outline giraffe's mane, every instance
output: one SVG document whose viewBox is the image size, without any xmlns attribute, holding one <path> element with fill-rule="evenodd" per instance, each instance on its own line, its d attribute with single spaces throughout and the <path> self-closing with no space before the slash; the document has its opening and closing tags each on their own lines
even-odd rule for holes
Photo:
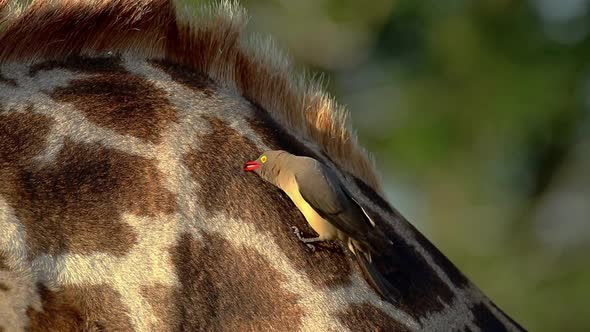
<svg viewBox="0 0 590 332">
<path fill-rule="evenodd" d="M 244 10 L 234 3 L 226 1 L 196 10 L 168 0 L 34 0 L 26 5 L 20 0 L 0 0 L 0 64 L 14 61 L 25 62 L 62 59 L 74 55 L 127 54 L 165 60 L 205 74 L 224 85 L 237 90 L 241 95 L 266 110 L 280 123 L 299 137 L 316 144 L 329 158 L 343 169 L 362 179 L 377 191 L 381 191 L 380 182 L 371 159 L 347 124 L 347 112 L 323 91 L 321 84 L 295 71 L 287 58 L 277 50 L 269 39 L 255 36 L 245 38 L 243 34 L 246 18 Z"/>
</svg>

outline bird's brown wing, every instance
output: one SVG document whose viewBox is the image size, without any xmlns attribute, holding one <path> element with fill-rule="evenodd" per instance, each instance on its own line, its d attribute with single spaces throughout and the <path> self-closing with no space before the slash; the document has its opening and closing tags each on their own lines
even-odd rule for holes
<svg viewBox="0 0 590 332">
<path fill-rule="evenodd" d="M 306 160 L 302 160 L 303 165 L 297 165 L 295 175 L 295 177 L 300 193 L 305 201 L 325 219 L 327 220 L 340 230 L 356 240 L 363 241 L 367 241 L 367 234 L 371 231 L 372 225 L 371 221 L 367 218 L 362 209 L 348 193 L 342 185 L 336 175 L 325 166 L 316 160 L 306 158 Z"/>
<path fill-rule="evenodd" d="M 372 286 L 390 303 L 397 303 L 400 292 L 381 272 L 379 267 L 372 259 L 373 254 L 379 256 L 380 252 L 375 252 L 375 248 L 383 248 L 382 246 L 374 247 L 375 242 L 380 245 L 385 242 L 390 243 L 380 232 L 376 231 L 374 223 L 359 204 L 357 203 L 332 171 L 318 161 L 311 159 L 305 159 L 303 165 L 294 165 L 296 170 L 295 177 L 300 193 L 304 200 L 324 218 L 341 231 L 345 233 L 354 240 L 352 243 L 355 248 L 354 253 L 358 260 L 360 267 Z M 363 249 L 370 249 L 370 253 Z"/>
</svg>

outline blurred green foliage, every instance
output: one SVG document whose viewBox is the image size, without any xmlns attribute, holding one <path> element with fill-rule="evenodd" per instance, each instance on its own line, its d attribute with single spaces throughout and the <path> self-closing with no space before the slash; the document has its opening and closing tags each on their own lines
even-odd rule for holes
<svg viewBox="0 0 590 332">
<path fill-rule="evenodd" d="M 376 156 L 392 203 L 400 210 L 506 312 L 532 331 L 590 331 L 590 265 L 587 253 L 590 247 L 590 73 L 590 21 L 587 0 L 478 0 L 369 1 L 335 0 L 243 0 L 251 18 L 250 30 L 269 34 L 293 55 L 296 61 L 325 74 L 329 89 L 341 103 L 348 105 L 361 140 Z"/>
</svg>

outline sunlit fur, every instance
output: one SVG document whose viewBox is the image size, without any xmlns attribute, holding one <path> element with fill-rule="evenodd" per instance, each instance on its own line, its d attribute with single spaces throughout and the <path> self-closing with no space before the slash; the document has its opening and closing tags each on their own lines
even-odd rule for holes
<svg viewBox="0 0 590 332">
<path fill-rule="evenodd" d="M 313 82 L 294 72 L 288 61 L 265 39 L 243 40 L 244 12 L 228 1 L 196 12 L 166 0 L 76 0 L 21 2 L 0 1 L 0 330 L 106 330 L 124 331 L 209 330 L 255 331 L 277 329 L 313 331 L 344 330 L 519 330 L 518 325 L 490 302 L 449 260 L 384 199 L 372 164 L 345 124 L 345 113 Z M 268 149 L 283 149 L 297 155 L 311 156 L 329 166 L 395 246 L 380 260 L 373 260 L 401 292 L 398 307 L 380 300 L 340 246 L 310 254 L 291 232 L 291 225 L 306 231 L 305 218 L 277 188 L 242 170 L 243 164 Z"/>
<path fill-rule="evenodd" d="M 259 37 L 244 38 L 242 34 L 247 19 L 243 10 L 233 2 L 222 1 L 219 5 L 197 10 L 193 7 L 164 0 L 110 0 L 62 1 L 38 0 L 25 7 L 18 5 L 19 1 L 0 0 L 0 46 L 0 62 L 60 58 L 73 53 L 93 55 L 109 52 L 117 53 L 124 52 L 145 57 L 166 59 L 204 73 L 228 86 L 237 88 L 244 96 L 270 112 L 274 118 L 297 135 L 318 144 L 329 158 L 341 167 L 362 179 L 377 191 L 381 191 L 380 182 L 372 163 L 365 150 L 357 144 L 357 138 L 348 127 L 346 111 L 323 91 L 320 83 L 294 71 L 287 57 L 279 52 L 270 39 Z M 117 19 L 100 21 L 95 24 L 93 18 L 106 13 L 117 13 Z M 76 33 L 71 33 L 73 25 L 77 29 Z"/>
</svg>

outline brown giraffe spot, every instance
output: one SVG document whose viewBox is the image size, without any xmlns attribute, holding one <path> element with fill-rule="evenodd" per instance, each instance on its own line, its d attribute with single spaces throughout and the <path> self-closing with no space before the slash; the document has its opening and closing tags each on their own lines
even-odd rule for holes
<svg viewBox="0 0 590 332">
<path fill-rule="evenodd" d="M 152 83 L 143 78 L 131 73 L 114 70 L 111 63 L 107 63 L 104 70 L 98 74 L 72 81 L 69 86 L 56 88 L 51 94 L 52 98 L 59 102 L 71 103 L 91 121 L 99 126 L 109 128 L 120 134 L 133 136 L 154 143 L 159 142 L 161 134 L 168 126 L 172 122 L 176 121 L 176 111 L 164 92 L 159 89 Z M 90 70 L 99 72 L 100 66 L 94 65 Z"/>
<path fill-rule="evenodd" d="M 337 316 L 340 321 L 352 331 L 382 331 L 401 332 L 412 331 L 402 323 L 394 319 L 381 310 L 367 303 L 360 304 L 350 304 L 347 309 L 338 313 Z"/>
<path fill-rule="evenodd" d="M 155 316 L 157 317 L 159 324 L 150 328 L 155 331 L 175 331 L 179 330 L 180 322 L 180 311 L 177 305 L 177 301 L 181 295 L 178 289 L 160 284 L 153 286 L 141 286 L 141 294 L 150 305 Z"/>
<path fill-rule="evenodd" d="M 11 289 L 5 284 L 1 282 L 0 283 L 0 291 L 7 291 Z"/>
<path fill-rule="evenodd" d="M 122 66 L 120 57 L 100 57 L 92 58 L 77 56 L 71 56 L 63 60 L 50 60 L 37 63 L 31 66 L 29 70 L 29 75 L 34 76 L 40 71 L 57 69 L 61 69 L 88 74 L 113 73 L 126 73 L 126 69 Z"/>
<path fill-rule="evenodd" d="M 214 93 L 216 86 L 215 82 L 209 77 L 199 71 L 188 70 L 184 67 L 165 61 L 152 61 L 151 64 L 167 73 L 173 80 L 194 91 L 199 92 L 203 92 L 206 96 L 210 96 Z"/>
<path fill-rule="evenodd" d="M 7 112 L 0 109 L 0 172 L 19 167 L 23 162 L 28 163 L 30 159 L 41 152 L 46 143 L 46 138 L 51 128 L 52 120 L 45 116 L 32 113 L 30 109 L 24 112 Z"/>
<path fill-rule="evenodd" d="M 6 259 L 6 254 L 2 251 L 0 251 L 0 270 L 8 270 L 9 268 L 6 262 L 7 258 Z"/>
<path fill-rule="evenodd" d="M 203 242 L 199 243 L 189 234 L 185 233 L 181 236 L 177 245 L 171 249 L 172 258 L 181 286 L 177 300 L 177 308 L 180 319 L 180 330 L 260 331 L 264 330 L 291 331 L 297 330 L 304 312 L 298 304 L 298 296 L 281 286 L 287 279 L 256 251 L 246 247 L 236 247 L 218 235 L 203 233 Z"/>
<path fill-rule="evenodd" d="M 96 286 L 66 286 L 54 291 L 49 289 L 42 284 L 38 284 L 38 291 L 40 295 L 42 304 L 42 311 L 37 311 L 31 307 L 26 310 L 30 320 L 30 331 L 117 331 L 133 331 L 128 318 L 128 313 L 121 302 L 119 294 L 108 286 L 104 285 Z"/>
<path fill-rule="evenodd" d="M 264 233 L 273 235 L 275 242 L 296 268 L 305 272 L 314 284 L 325 286 L 339 286 L 350 282 L 351 267 L 348 259 L 340 246 L 310 253 L 307 248 L 295 237 L 290 228 L 294 225 L 308 233 L 312 231 L 300 212 L 282 191 L 264 181 L 254 174 L 243 172 L 244 161 L 256 159 L 261 152 L 249 140 L 217 118 L 205 118 L 211 124 L 211 132 L 202 136 L 200 146 L 186 155 L 185 160 L 195 179 L 199 181 L 200 190 L 198 195 L 199 205 L 212 215 L 223 213 L 230 217 L 252 223 Z"/>
<path fill-rule="evenodd" d="M 126 212 L 141 216 L 155 216 L 161 213 L 172 213 L 175 209 L 175 197 L 162 187 L 159 172 L 153 164 L 152 160 L 105 148 L 97 144 L 78 144 L 65 139 L 63 148 L 52 165 L 23 167 L 15 171 L 7 186 L 0 187 L 0 193 L 9 198 L 18 219 L 24 224 L 30 256 L 34 257 L 39 254 L 44 253 L 56 255 L 68 252 L 81 253 L 104 252 L 120 256 L 126 254 L 136 242 L 136 235 L 131 226 L 121 221 L 121 215 Z"/>
<path fill-rule="evenodd" d="M 0 73 L 0 84 L 4 84 L 15 87 L 17 86 L 17 84 L 16 80 L 7 78 L 5 77 Z"/>
</svg>

